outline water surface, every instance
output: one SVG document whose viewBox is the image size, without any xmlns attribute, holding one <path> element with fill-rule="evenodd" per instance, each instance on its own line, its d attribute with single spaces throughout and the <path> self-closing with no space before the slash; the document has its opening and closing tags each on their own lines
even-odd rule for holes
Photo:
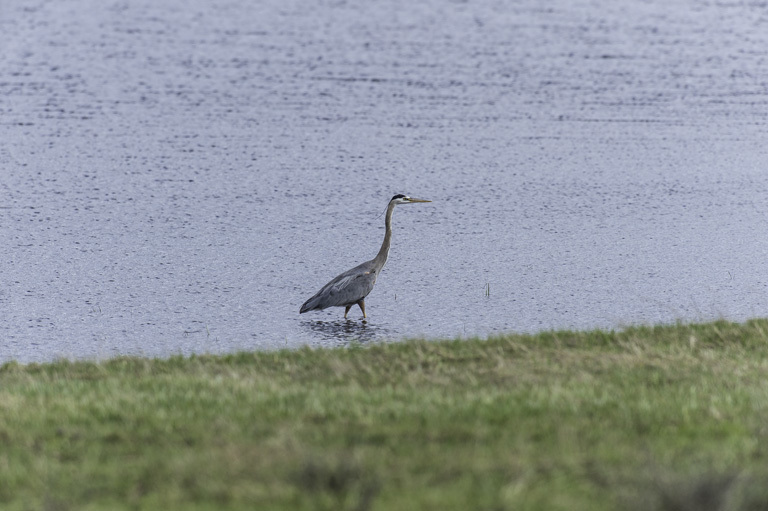
<svg viewBox="0 0 768 511">
<path fill-rule="evenodd" d="M 725 318 L 739 320 L 766 314 L 768 77 L 768 15 L 760 3 L 668 2 L 494 2 L 323 2 L 91 1 L 30 2 L 9 0 L 0 9 L 0 219 L 2 223 L 1 360 L 31 361 L 136 354 L 152 356 L 395 340 L 410 337 L 474 336 L 565 328 L 619 328 L 626 325 Z M 382 212 L 396 192 L 432 199 L 433 203 L 397 207 L 390 259 L 367 302 L 368 322 L 342 320 L 343 309 L 298 315 L 299 306 L 331 277 L 375 255 L 384 235 Z"/>
</svg>

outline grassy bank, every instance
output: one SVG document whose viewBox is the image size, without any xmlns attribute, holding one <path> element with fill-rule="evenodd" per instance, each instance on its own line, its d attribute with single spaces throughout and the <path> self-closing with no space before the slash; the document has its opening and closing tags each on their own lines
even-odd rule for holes
<svg viewBox="0 0 768 511">
<path fill-rule="evenodd" d="M 620 332 L 568 332 L 504 336 L 483 341 L 411 342 L 346 349 L 289 351 L 155 360 L 123 358 L 96 363 L 7 364 L 0 368 L 0 508 L 5 510 L 158 509 L 467 510 L 766 509 L 768 493 L 768 320 L 740 324 L 726 323 L 635 328 Z"/>
</svg>

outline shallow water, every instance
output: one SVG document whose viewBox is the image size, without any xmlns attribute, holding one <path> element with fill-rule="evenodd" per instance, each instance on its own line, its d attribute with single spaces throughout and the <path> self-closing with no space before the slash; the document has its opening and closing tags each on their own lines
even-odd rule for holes
<svg viewBox="0 0 768 511">
<path fill-rule="evenodd" d="M 608 2 L 482 2 L 312 2 L 94 1 L 28 2 L 9 0 L 0 9 L 0 162 L 2 201 L 1 360 L 32 361 L 134 354 L 153 356 L 391 340 L 412 336 L 472 336 L 562 328 L 613 328 L 633 324 L 762 316 L 767 310 L 768 77 L 768 16 L 761 4 L 684 1 Z M 342 308 L 298 315 L 299 306 L 331 277 L 375 255 L 384 233 L 382 212 L 395 192 L 432 199 L 433 203 L 397 207 L 390 259 L 367 302 L 368 323 L 362 323 L 356 308 L 345 323 Z"/>
</svg>

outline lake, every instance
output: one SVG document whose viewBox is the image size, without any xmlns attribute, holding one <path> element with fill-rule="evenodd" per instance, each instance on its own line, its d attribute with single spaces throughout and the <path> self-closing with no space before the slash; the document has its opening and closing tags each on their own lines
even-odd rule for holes
<svg viewBox="0 0 768 511">
<path fill-rule="evenodd" d="M 166 0 L 30 2 L 7 0 L 0 9 L 0 214 L 2 221 L 1 360 L 99 359 L 123 354 L 153 356 L 391 341 L 412 337 L 467 337 L 558 329 L 621 328 L 630 325 L 766 316 L 768 271 L 768 15 L 762 3 L 650 0 L 641 2 L 503 1 L 343 2 Z M 397 192 L 434 201 L 395 208 L 391 258 L 366 302 L 367 323 L 355 307 L 346 322 L 339 308 L 299 315 L 299 306 L 332 277 L 376 255 L 384 235 L 384 209 Z"/>
</svg>

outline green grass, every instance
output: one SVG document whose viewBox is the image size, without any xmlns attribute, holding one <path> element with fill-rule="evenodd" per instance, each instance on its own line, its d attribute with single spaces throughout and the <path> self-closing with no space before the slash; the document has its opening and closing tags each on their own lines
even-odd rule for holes
<svg viewBox="0 0 768 511">
<path fill-rule="evenodd" d="M 37 365 L 6 364 L 0 368 L 0 510 L 194 510 L 251 509 L 344 510 L 711 510 L 767 509 L 768 497 L 768 319 L 739 324 L 725 322 L 633 328 L 615 332 L 553 332 L 536 335 L 511 335 L 482 340 L 433 342 L 417 341 L 343 349 L 264 352 L 158 360 L 121 358 L 100 362 L 61 362 Z"/>
</svg>

